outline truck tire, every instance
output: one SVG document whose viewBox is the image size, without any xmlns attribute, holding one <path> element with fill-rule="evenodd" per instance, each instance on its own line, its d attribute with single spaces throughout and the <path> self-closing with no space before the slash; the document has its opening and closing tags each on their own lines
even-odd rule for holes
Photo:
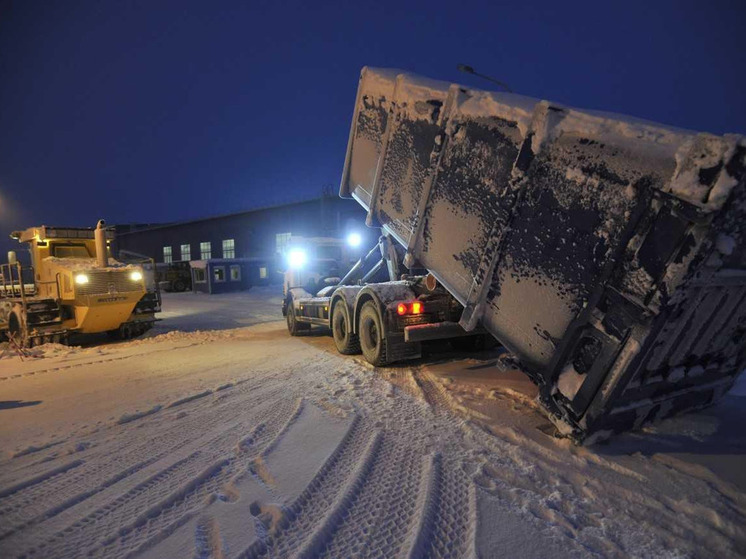
<svg viewBox="0 0 746 559">
<path fill-rule="evenodd" d="M 173 291 L 178 292 L 182 292 L 186 290 L 186 285 L 184 281 L 180 279 L 178 279 L 173 282 Z"/>
<path fill-rule="evenodd" d="M 307 332 L 310 328 L 310 324 L 298 322 L 295 317 L 295 310 L 293 305 L 291 301 L 288 307 L 286 318 L 288 330 L 291 336 L 299 336 L 303 332 Z"/>
<path fill-rule="evenodd" d="M 375 366 L 383 366 L 387 364 L 385 337 L 385 330 L 376 305 L 373 301 L 368 301 L 363 306 L 360 313 L 359 325 L 358 329 L 360 345 L 363 355 L 368 362 Z"/>
<path fill-rule="evenodd" d="M 349 315 L 349 311 L 346 302 L 339 298 L 335 303 L 332 309 L 332 332 L 335 344 L 340 354 L 348 355 L 359 354 L 361 350 L 360 343 L 358 335 L 352 332 L 352 322 Z"/>
</svg>

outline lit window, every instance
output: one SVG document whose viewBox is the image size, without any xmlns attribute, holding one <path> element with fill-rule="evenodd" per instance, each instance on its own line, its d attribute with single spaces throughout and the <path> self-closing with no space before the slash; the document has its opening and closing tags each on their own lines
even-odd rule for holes
<svg viewBox="0 0 746 559">
<path fill-rule="evenodd" d="M 268 276 L 267 268 L 265 267 L 260 267 L 259 270 L 259 275 L 260 279 L 266 279 Z"/>
<path fill-rule="evenodd" d="M 241 269 L 239 265 L 231 265 L 230 268 L 230 280 L 233 281 L 240 281 L 241 277 Z"/>
<path fill-rule="evenodd" d="M 205 283 L 206 281 L 206 274 L 204 269 L 199 268 L 195 268 L 194 271 L 194 279 L 196 283 Z"/>
<path fill-rule="evenodd" d="M 217 282 L 224 282 L 225 280 L 225 268 L 221 266 L 220 266 L 213 268 L 214 281 Z"/>
<path fill-rule="evenodd" d="M 172 247 L 170 246 L 164 246 L 163 249 L 163 262 L 166 263 L 170 263 L 173 261 L 172 258 Z"/>
<path fill-rule="evenodd" d="M 211 242 L 200 242 L 200 258 L 203 260 L 211 259 Z"/>
<path fill-rule="evenodd" d="M 291 233 L 277 233 L 276 236 L 276 252 L 280 254 L 284 254 L 289 243 L 291 238 Z"/>
<path fill-rule="evenodd" d="M 190 244 L 181 244 L 180 248 L 181 254 L 181 260 L 183 261 L 187 261 L 191 260 L 191 248 Z"/>
<path fill-rule="evenodd" d="M 235 258 L 235 248 L 234 239 L 226 239 L 222 241 L 223 258 Z"/>
</svg>

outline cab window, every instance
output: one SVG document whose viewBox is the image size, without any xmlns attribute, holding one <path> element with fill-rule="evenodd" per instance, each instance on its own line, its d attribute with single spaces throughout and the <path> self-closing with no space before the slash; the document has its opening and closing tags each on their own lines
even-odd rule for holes
<svg viewBox="0 0 746 559">
<path fill-rule="evenodd" d="M 87 248 L 84 244 L 78 244 L 68 243 L 64 244 L 54 243 L 51 248 L 51 252 L 54 257 L 61 258 L 92 258 Z"/>
</svg>

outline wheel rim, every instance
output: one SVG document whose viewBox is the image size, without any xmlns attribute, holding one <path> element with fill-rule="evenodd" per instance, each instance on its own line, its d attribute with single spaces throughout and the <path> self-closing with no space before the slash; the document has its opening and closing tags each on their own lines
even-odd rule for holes
<svg viewBox="0 0 746 559">
<path fill-rule="evenodd" d="M 344 320 L 344 316 L 340 315 L 335 321 L 337 324 L 337 328 L 338 338 L 341 340 L 345 339 L 347 334 L 346 327 L 346 321 Z"/>
<path fill-rule="evenodd" d="M 378 345 L 378 339 L 377 326 L 374 320 L 370 319 L 366 319 L 366 327 L 367 333 L 366 340 L 367 344 L 371 350 L 375 350 Z"/>
</svg>

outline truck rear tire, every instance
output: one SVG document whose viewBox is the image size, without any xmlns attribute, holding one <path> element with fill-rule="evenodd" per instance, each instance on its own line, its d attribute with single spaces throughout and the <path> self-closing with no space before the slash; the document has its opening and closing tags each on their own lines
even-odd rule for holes
<svg viewBox="0 0 746 559">
<path fill-rule="evenodd" d="M 352 323 L 347 305 L 344 300 L 340 299 L 335 302 L 332 311 L 332 332 L 335 344 L 340 354 L 348 355 L 359 354 L 361 350 L 359 336 L 352 332 Z"/>
<path fill-rule="evenodd" d="M 383 366 L 387 364 L 385 337 L 385 331 L 376 304 L 372 301 L 368 301 L 363 306 L 361 310 L 358 331 L 360 344 L 363 355 L 368 362 L 375 366 Z"/>
<path fill-rule="evenodd" d="M 295 317 L 295 310 L 291 301 L 288 307 L 286 317 L 288 330 L 291 336 L 299 336 L 303 332 L 307 332 L 310 328 L 310 324 L 298 322 Z"/>
</svg>

